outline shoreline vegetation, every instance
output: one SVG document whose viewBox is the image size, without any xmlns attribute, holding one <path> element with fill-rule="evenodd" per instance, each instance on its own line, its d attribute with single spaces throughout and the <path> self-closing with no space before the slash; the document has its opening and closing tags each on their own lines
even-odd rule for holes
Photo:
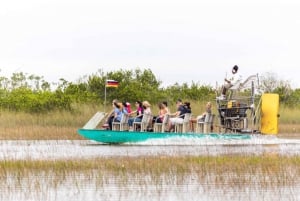
<svg viewBox="0 0 300 201">
<path fill-rule="evenodd" d="M 214 101 L 216 94 L 220 88 L 194 82 L 190 85 L 186 83 L 180 84 L 176 83 L 170 86 L 162 87 L 160 82 L 150 69 L 137 69 L 127 70 L 121 69 L 117 71 L 105 72 L 100 69 L 97 73 L 83 77 L 75 83 L 69 82 L 62 78 L 52 88 L 50 83 L 44 80 L 42 76 L 32 75 L 21 72 L 15 72 L 9 77 L 0 76 L 0 140 L 82 140 L 83 138 L 77 134 L 77 129 L 82 127 L 97 111 L 109 112 L 111 108 L 110 101 L 116 98 L 122 101 L 130 102 L 133 110 L 135 100 L 148 100 L 152 106 L 151 109 L 154 115 L 158 114 L 157 104 L 161 101 L 167 101 L 171 111 L 176 111 L 175 101 L 180 98 L 191 103 L 193 118 L 203 113 L 207 101 Z M 266 73 L 260 77 L 260 88 L 263 92 L 278 93 L 280 98 L 280 116 L 279 133 L 282 135 L 289 134 L 296 134 L 300 133 L 300 112 L 299 105 L 300 89 L 291 89 L 288 80 L 284 80 L 278 79 L 273 73 Z M 106 88 L 108 79 L 112 79 L 119 83 L 117 88 Z M 240 95 L 249 97 L 250 90 L 243 90 Z M 215 103 L 213 104 L 213 112 L 217 115 Z M 147 90 L 147 94 L 142 92 Z M 107 94 L 103 92 L 107 90 Z"/>
</svg>

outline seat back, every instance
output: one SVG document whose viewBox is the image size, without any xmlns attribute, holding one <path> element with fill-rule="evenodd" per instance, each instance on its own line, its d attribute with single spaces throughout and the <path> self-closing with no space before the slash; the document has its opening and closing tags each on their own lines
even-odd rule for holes
<svg viewBox="0 0 300 201">
<path fill-rule="evenodd" d="M 165 132 L 165 128 L 167 128 L 170 117 L 170 116 L 169 114 L 165 114 L 163 119 L 162 123 L 155 122 L 153 126 L 154 132 L 163 132 L 161 133 Z"/>
<path fill-rule="evenodd" d="M 168 124 L 170 117 L 170 115 L 169 114 L 165 114 L 165 116 L 164 116 L 162 124 Z"/>
<path fill-rule="evenodd" d="M 141 132 L 146 131 L 151 119 L 152 115 L 150 114 L 143 114 L 143 116 L 141 120 L 141 122 L 135 122 L 134 120 L 133 124 L 134 130 L 138 130 L 137 129 L 138 124 L 140 126 L 140 130 Z"/>
<path fill-rule="evenodd" d="M 141 131 L 146 131 L 149 124 L 152 119 L 151 120 L 152 115 L 150 114 L 143 114 L 143 117 L 141 123 Z"/>
<path fill-rule="evenodd" d="M 185 113 L 183 123 L 189 123 L 190 120 L 192 115 L 191 113 Z"/>
<path fill-rule="evenodd" d="M 129 116 L 128 114 L 123 113 L 121 117 L 121 118 L 120 122 L 112 122 L 112 130 L 117 130 L 122 131 L 126 129 L 127 129 L 128 122 Z"/>
<path fill-rule="evenodd" d="M 204 123 L 211 123 L 213 119 L 213 114 L 209 113 L 208 112 L 205 116 Z"/>
<path fill-rule="evenodd" d="M 142 123 L 146 124 L 147 122 L 147 125 L 150 121 L 150 119 L 151 115 L 149 114 L 143 114 L 143 116 L 141 122 Z"/>
<path fill-rule="evenodd" d="M 120 124 L 123 124 L 128 123 L 129 115 L 125 113 L 123 113 L 121 119 Z"/>
<path fill-rule="evenodd" d="M 165 132 L 165 131 L 168 126 L 169 121 L 170 117 L 170 115 L 169 114 L 165 114 L 164 119 L 163 117 L 163 122 L 160 124 L 162 125 L 161 128 L 161 132 Z"/>
<path fill-rule="evenodd" d="M 175 132 L 178 133 L 185 133 L 189 131 L 189 127 L 190 121 L 192 114 L 190 113 L 185 113 L 184 116 L 182 123 L 175 123 Z"/>
<path fill-rule="evenodd" d="M 206 114 L 206 115 L 204 123 L 204 127 L 203 129 L 204 133 L 208 133 L 213 131 L 213 125 L 215 114 Z"/>
</svg>

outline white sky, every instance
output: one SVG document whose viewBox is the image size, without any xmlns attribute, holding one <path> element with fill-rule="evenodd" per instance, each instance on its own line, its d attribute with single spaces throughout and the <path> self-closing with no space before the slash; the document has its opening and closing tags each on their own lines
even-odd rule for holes
<svg viewBox="0 0 300 201">
<path fill-rule="evenodd" d="M 166 85 L 193 81 L 205 84 L 215 85 L 216 81 L 222 82 L 226 72 L 230 72 L 232 66 L 237 65 L 244 78 L 251 74 L 271 72 L 276 73 L 281 79 L 290 80 L 293 87 L 300 88 L 300 2 L 289 0 L 275 0 L 271 1 L 257 0 L 248 1 L 238 0 L 225 1 L 219 0 L 196 1 L 188 0 L 181 1 L 175 0 L 153 0 L 149 1 L 137 0 L 30 0 L 10 0 L 0 2 L 0 75 L 9 76 L 14 72 L 21 72 L 43 76 L 48 82 L 56 81 L 60 78 L 64 78 L 69 81 L 75 81 L 84 75 L 95 73 L 100 69 L 108 71 L 121 69 L 150 68 L 156 76 Z"/>
</svg>

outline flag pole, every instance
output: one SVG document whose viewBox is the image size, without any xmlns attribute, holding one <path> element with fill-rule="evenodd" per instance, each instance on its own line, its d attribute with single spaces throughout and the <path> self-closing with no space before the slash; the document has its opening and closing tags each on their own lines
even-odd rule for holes
<svg viewBox="0 0 300 201">
<path fill-rule="evenodd" d="M 104 113 L 106 113 L 106 91 L 107 79 L 105 79 L 105 94 L 104 107 Z"/>
<path fill-rule="evenodd" d="M 105 78 L 105 90 L 104 94 L 105 92 L 104 103 L 104 112 L 106 112 L 106 105 L 107 91 L 107 87 L 118 87 L 119 82 L 114 80 L 107 80 L 107 78 Z"/>
</svg>

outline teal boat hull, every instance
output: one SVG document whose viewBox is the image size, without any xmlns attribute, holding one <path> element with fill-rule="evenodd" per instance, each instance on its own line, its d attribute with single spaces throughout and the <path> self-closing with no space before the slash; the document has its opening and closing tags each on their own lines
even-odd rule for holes
<svg viewBox="0 0 300 201">
<path fill-rule="evenodd" d="M 183 137 L 202 138 L 209 137 L 219 139 L 249 139 L 252 137 L 248 134 L 221 134 L 213 133 L 205 134 L 183 133 L 166 133 L 146 132 L 124 131 L 116 131 L 96 129 L 78 129 L 78 133 L 85 138 L 91 140 L 104 143 L 113 144 L 129 143 L 140 142 L 145 141 L 151 139 L 164 139 L 176 137 Z"/>
</svg>

